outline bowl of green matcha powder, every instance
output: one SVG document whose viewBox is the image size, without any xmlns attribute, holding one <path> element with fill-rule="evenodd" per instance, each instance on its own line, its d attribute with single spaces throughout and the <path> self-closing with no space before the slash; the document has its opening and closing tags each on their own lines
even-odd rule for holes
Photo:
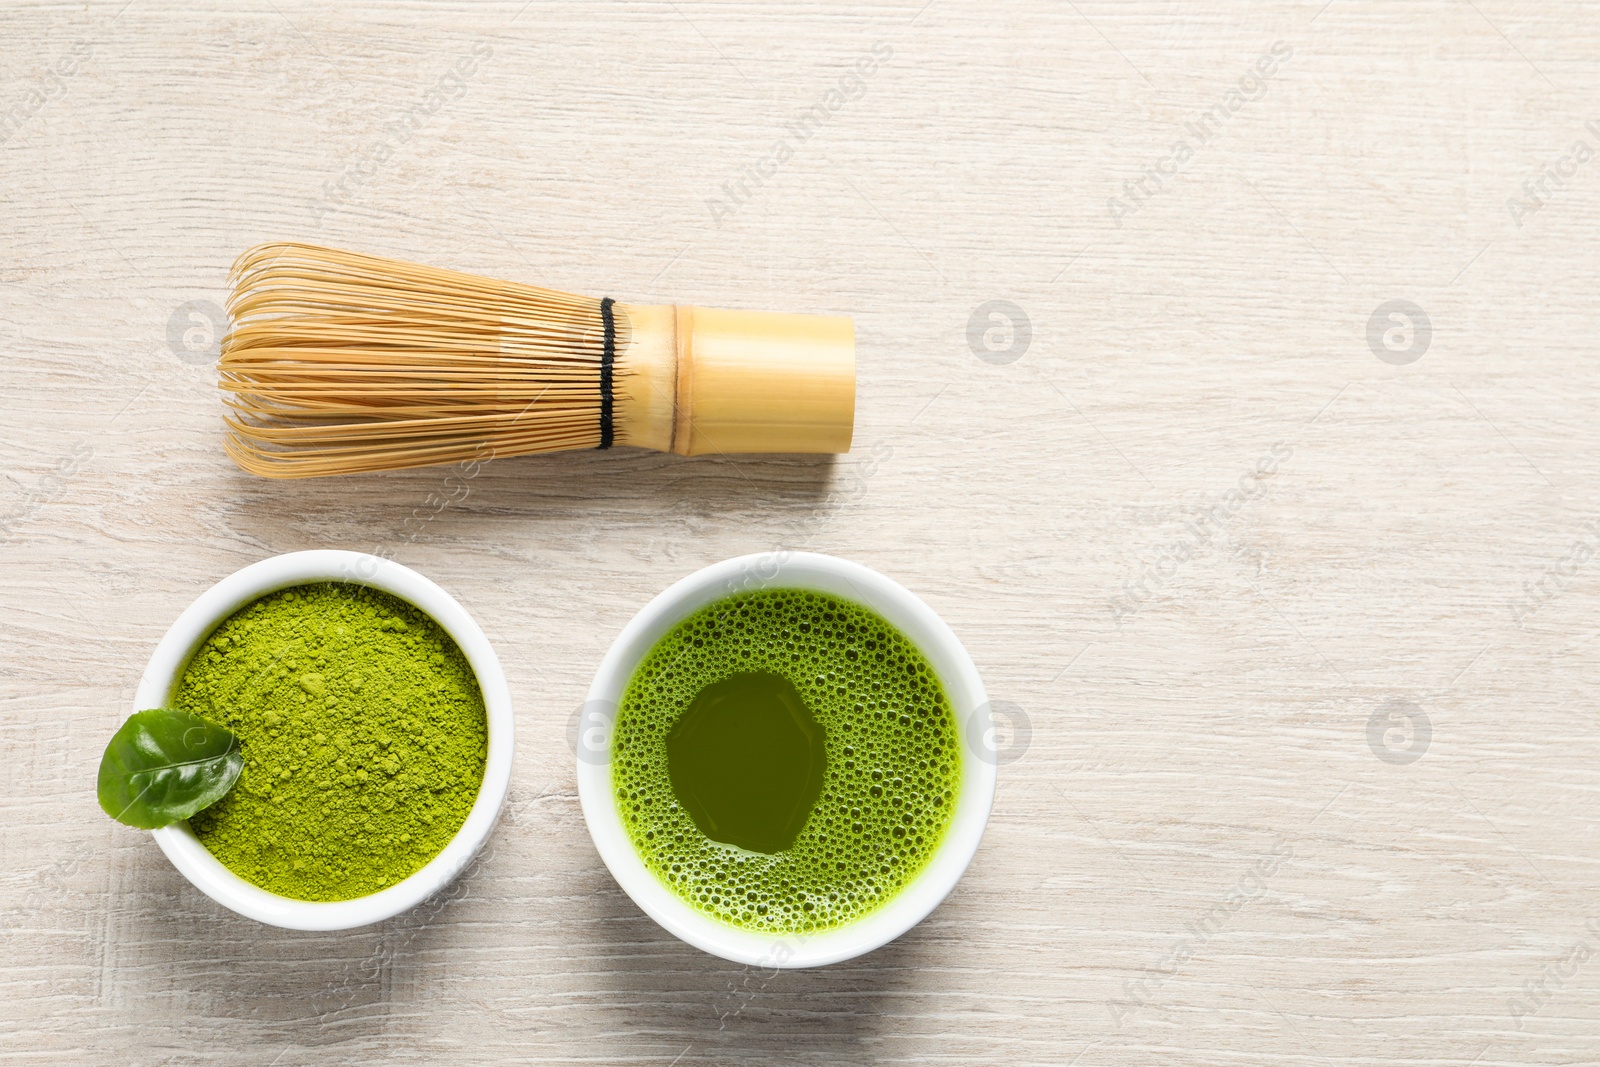
<svg viewBox="0 0 1600 1067">
<path fill-rule="evenodd" d="M 222 799 L 189 819 L 152 831 L 163 852 L 197 888 L 235 912 L 278 927 L 336 931 L 377 922 L 416 906 L 459 876 L 488 837 L 507 793 L 514 745 L 509 691 L 501 666 L 483 631 L 458 602 L 434 582 L 391 560 L 355 552 L 321 550 L 282 554 L 247 567 L 219 581 L 183 612 L 159 644 L 139 684 L 135 706 L 192 711 L 235 732 L 244 762 L 237 783 Z"/>
</svg>

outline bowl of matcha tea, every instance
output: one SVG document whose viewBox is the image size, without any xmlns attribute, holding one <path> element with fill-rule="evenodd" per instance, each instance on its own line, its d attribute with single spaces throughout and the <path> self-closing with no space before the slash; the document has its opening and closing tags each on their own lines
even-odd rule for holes
<svg viewBox="0 0 1600 1067">
<path fill-rule="evenodd" d="M 996 788 L 989 708 L 979 674 L 958 639 L 934 611 L 900 584 L 860 564 L 814 553 L 776 552 L 730 559 L 692 574 L 658 596 L 623 629 L 600 666 L 580 715 L 576 741 L 580 799 L 594 843 L 619 884 L 646 913 L 682 940 L 727 960 L 766 967 L 811 967 L 847 959 L 884 945 L 924 919 L 954 887 L 976 851 Z"/>
<path fill-rule="evenodd" d="M 278 927 L 334 931 L 377 922 L 407 910 L 446 886 L 464 869 L 492 830 L 508 788 L 514 741 L 509 691 L 501 666 L 484 633 L 461 605 L 436 583 L 391 560 L 355 552 L 323 550 L 289 553 L 250 565 L 212 586 L 177 619 L 153 654 L 134 698 L 137 708 L 171 708 L 225 728 L 236 738 L 243 769 L 224 797 L 188 818 L 152 831 L 173 865 L 202 891 L 233 911 Z"/>
</svg>

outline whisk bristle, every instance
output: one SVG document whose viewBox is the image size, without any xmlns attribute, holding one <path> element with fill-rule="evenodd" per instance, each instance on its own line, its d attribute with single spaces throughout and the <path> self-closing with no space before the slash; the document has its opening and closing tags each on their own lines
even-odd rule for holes
<svg viewBox="0 0 1600 1067">
<path fill-rule="evenodd" d="M 225 392 L 228 453 L 242 468 L 258 475 L 282 478 L 384 470 L 598 446 L 601 442 L 602 366 L 606 352 L 601 300 L 378 257 L 295 243 L 257 245 L 233 264 L 228 310 L 233 325 L 221 344 L 221 387 Z M 627 346 L 629 325 L 621 305 L 613 305 L 614 353 Z"/>
</svg>

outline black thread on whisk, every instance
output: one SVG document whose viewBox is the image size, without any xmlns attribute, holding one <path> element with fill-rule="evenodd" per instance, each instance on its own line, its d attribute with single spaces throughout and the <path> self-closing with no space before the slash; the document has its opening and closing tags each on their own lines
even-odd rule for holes
<svg viewBox="0 0 1600 1067">
<path fill-rule="evenodd" d="M 615 326 L 613 310 L 614 299 L 607 297 L 601 300 L 601 312 L 604 335 L 604 347 L 601 366 L 600 379 L 601 406 L 600 411 L 600 438 L 599 449 L 608 449 L 612 446 L 614 434 L 613 417 L 613 371 L 615 355 Z"/>
</svg>

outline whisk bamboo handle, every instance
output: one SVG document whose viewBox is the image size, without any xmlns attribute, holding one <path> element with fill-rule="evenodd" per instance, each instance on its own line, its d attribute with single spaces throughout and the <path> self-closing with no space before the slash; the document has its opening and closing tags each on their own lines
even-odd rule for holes
<svg viewBox="0 0 1600 1067">
<path fill-rule="evenodd" d="M 855 400 L 855 352 L 852 320 L 844 317 L 739 311 L 677 305 L 615 306 L 631 324 L 631 340 L 617 362 L 624 372 L 615 378 L 615 442 L 690 456 L 721 453 L 845 453 L 851 448 Z"/>
</svg>

